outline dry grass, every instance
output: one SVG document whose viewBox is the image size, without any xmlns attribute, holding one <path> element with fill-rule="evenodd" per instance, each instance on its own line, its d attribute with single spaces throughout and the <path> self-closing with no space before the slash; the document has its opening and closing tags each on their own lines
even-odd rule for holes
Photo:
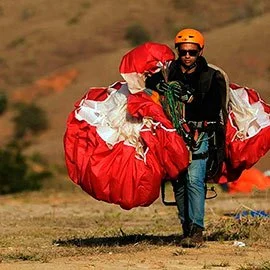
<svg viewBox="0 0 270 270">
<path fill-rule="evenodd" d="M 36 192 L 0 197 L 1 206 L 0 211 L 1 228 L 0 247 L 0 259 L 3 263 L 28 261 L 45 263 L 64 258 L 104 255 L 108 254 L 131 255 L 140 252 L 156 252 L 157 248 L 164 249 L 170 249 L 174 257 L 184 257 L 189 254 L 183 249 L 177 249 L 179 242 L 180 229 L 175 207 L 164 207 L 159 201 L 147 208 L 137 208 L 126 212 L 115 206 L 95 201 L 76 188 L 75 191 L 56 192 L 51 190 L 44 192 Z M 269 249 L 270 237 L 270 219 L 260 219 L 248 217 L 238 221 L 232 217 L 226 217 L 223 210 L 217 215 L 212 215 L 207 206 L 207 229 L 204 236 L 208 243 L 214 242 L 225 247 L 227 243 L 235 240 L 244 241 L 250 250 L 259 248 L 263 250 Z M 217 267 L 226 267 L 228 260 L 214 258 L 204 265 L 205 269 Z M 234 256 L 246 257 L 247 249 L 230 248 L 228 252 L 234 252 Z M 214 202 L 220 206 L 231 197 L 225 194 Z M 253 198 L 253 202 L 263 200 L 260 198 Z M 228 207 L 225 212 L 233 210 Z"/>
<path fill-rule="evenodd" d="M 269 231 L 270 233 L 270 218 L 261 218 L 248 216 L 242 218 L 238 220 L 233 217 L 222 217 L 219 219 L 210 221 L 207 226 L 207 232 L 205 237 L 209 241 L 225 241 L 242 240 L 247 241 L 252 243 L 261 242 L 264 246 L 269 248 L 270 238 Z"/>
<path fill-rule="evenodd" d="M 155 211 L 149 216 L 146 214 L 137 216 L 137 211 L 125 212 L 106 204 L 101 211 L 96 203 L 93 208 L 89 204 L 85 209 L 82 202 L 78 202 L 76 198 L 69 201 L 68 197 L 74 196 L 87 201 L 87 199 L 78 192 L 71 193 L 67 193 L 56 195 L 56 198 L 47 198 L 41 193 L 29 193 L 32 197 L 29 202 L 24 196 L 28 197 L 27 193 L 18 197 L 1 197 L 2 201 L 11 199 L 16 206 L 12 208 L 18 213 L 10 213 L 9 217 L 5 215 L 12 207 L 6 204 L 1 209 L 0 216 L 2 225 L 0 243 L 1 249 L 1 253 L 0 257 L 2 261 L 22 261 L 26 260 L 35 261 L 46 261 L 61 257 L 80 256 L 86 254 L 96 254 L 112 252 L 131 252 L 139 248 L 147 249 L 152 245 L 173 244 L 175 240 L 175 236 L 162 236 L 162 232 L 164 232 L 166 227 L 166 219 L 159 219 L 160 215 Z M 150 235 L 144 235 L 145 230 Z M 161 236 L 155 235 L 161 233 Z M 38 198 L 42 198 L 43 202 Z M 20 210 L 26 206 L 24 210 Z"/>
<path fill-rule="evenodd" d="M 236 269 L 239 270 L 269 270 L 270 268 L 270 261 L 264 261 L 264 262 L 256 264 L 257 263 L 250 263 L 246 265 L 240 266 L 240 267 Z"/>
</svg>

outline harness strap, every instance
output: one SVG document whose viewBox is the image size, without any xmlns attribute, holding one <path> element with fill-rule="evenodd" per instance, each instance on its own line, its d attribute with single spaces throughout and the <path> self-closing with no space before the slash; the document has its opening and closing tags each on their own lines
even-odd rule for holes
<svg viewBox="0 0 270 270">
<path fill-rule="evenodd" d="M 215 121 L 189 121 L 187 122 L 190 127 L 193 128 L 201 130 L 202 130 L 206 129 L 205 130 L 211 126 L 217 124 L 217 122 Z"/>
<path fill-rule="evenodd" d="M 208 151 L 200 153 L 195 154 L 197 153 L 192 153 L 192 158 L 193 160 L 204 159 L 208 158 L 209 154 L 208 155 Z"/>
</svg>

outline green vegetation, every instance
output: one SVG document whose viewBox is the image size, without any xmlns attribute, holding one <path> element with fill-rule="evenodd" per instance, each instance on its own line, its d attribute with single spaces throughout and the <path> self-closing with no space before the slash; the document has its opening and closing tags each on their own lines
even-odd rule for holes
<svg viewBox="0 0 270 270">
<path fill-rule="evenodd" d="M 15 138 L 19 138 L 23 137 L 27 135 L 36 135 L 45 130 L 48 128 L 48 120 L 44 110 L 32 103 L 31 104 L 19 103 L 20 104 L 16 104 L 17 115 L 15 116 L 13 120 L 15 124 L 15 130 L 14 134 Z"/>
<path fill-rule="evenodd" d="M 25 37 L 19 37 L 15 39 L 10 42 L 7 46 L 8 49 L 13 49 L 18 47 L 24 44 L 25 44 L 26 40 Z"/>
<path fill-rule="evenodd" d="M 78 24 L 79 23 L 81 18 L 83 14 L 82 12 L 79 12 L 76 14 L 67 21 L 67 24 L 70 25 Z"/>
<path fill-rule="evenodd" d="M 51 175 L 49 171 L 44 170 L 36 171 L 32 168 L 28 162 L 28 157 L 23 154 L 21 147 L 14 143 L 0 149 L 0 194 L 5 194 L 14 193 L 26 190 L 37 190 L 41 188 L 41 181 Z"/>
<path fill-rule="evenodd" d="M 172 5 L 175 6 L 173 7 L 177 9 L 181 9 L 194 8 L 192 7 L 196 4 L 194 0 L 188 0 L 190 1 L 182 0 L 172 0 Z"/>
<path fill-rule="evenodd" d="M 80 4 L 80 9 L 82 9 L 75 14 L 75 15 L 68 19 L 66 23 L 68 24 L 66 25 L 74 25 L 80 23 L 80 21 L 85 14 L 86 10 L 90 8 L 91 7 L 91 3 L 89 1 L 85 1 Z"/>
<path fill-rule="evenodd" d="M 0 89 L 0 115 L 4 113 L 6 111 L 8 102 L 6 94 L 2 91 Z"/>
<path fill-rule="evenodd" d="M 17 115 L 13 119 L 15 126 L 14 134 L 6 145 L 0 147 L 0 194 L 6 194 L 19 192 L 27 190 L 39 190 L 42 186 L 42 180 L 51 176 L 50 170 L 46 169 L 47 164 L 38 153 L 30 157 L 25 155 L 24 151 L 29 144 L 31 144 L 31 137 L 48 128 L 48 121 L 45 112 L 35 104 L 16 104 Z M 7 98 L 4 92 L 0 92 L 0 114 L 6 111 L 7 103 Z"/>
<path fill-rule="evenodd" d="M 0 57 L 0 65 L 5 66 L 7 65 L 5 64 L 7 64 L 5 59 L 2 57 Z"/>
<path fill-rule="evenodd" d="M 89 1 L 85 1 L 81 3 L 81 7 L 84 9 L 87 9 L 91 7 L 91 2 Z"/>
<path fill-rule="evenodd" d="M 27 20 L 31 18 L 35 15 L 36 11 L 33 7 L 27 7 L 23 9 L 21 15 L 21 20 L 23 21 Z"/>
<path fill-rule="evenodd" d="M 148 32 L 142 25 L 138 24 L 132 24 L 126 29 L 125 38 L 125 39 L 129 41 L 131 46 L 136 46 L 145 42 L 149 41 L 151 38 L 149 33 Z"/>
</svg>

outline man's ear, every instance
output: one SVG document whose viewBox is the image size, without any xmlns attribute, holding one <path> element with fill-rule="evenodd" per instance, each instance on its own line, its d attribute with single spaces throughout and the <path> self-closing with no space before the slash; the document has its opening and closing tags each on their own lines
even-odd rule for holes
<svg viewBox="0 0 270 270">
<path fill-rule="evenodd" d="M 203 52 L 203 49 L 201 49 L 199 53 L 199 56 L 202 56 Z"/>
</svg>

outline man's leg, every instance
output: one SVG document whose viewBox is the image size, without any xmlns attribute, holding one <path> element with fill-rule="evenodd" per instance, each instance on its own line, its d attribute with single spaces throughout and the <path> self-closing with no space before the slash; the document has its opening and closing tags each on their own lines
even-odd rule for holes
<svg viewBox="0 0 270 270">
<path fill-rule="evenodd" d="M 202 228 L 204 228 L 205 203 L 205 183 L 206 163 L 206 159 L 193 160 L 189 167 L 188 172 L 189 175 L 187 183 L 188 202 L 189 216 L 190 219 L 192 224 L 196 224 Z"/>
<path fill-rule="evenodd" d="M 193 247 L 202 244 L 203 240 L 204 219 L 205 211 L 205 184 L 206 166 L 207 158 L 200 159 L 194 159 L 189 166 L 187 172 L 180 177 L 178 181 L 174 183 L 174 191 L 180 218 L 184 232 L 187 231 L 189 237 L 187 237 L 181 242 L 182 246 L 189 247 Z M 193 154 L 199 154 L 204 153 L 208 151 L 208 145 L 207 134 L 203 139 L 199 148 Z"/>
<path fill-rule="evenodd" d="M 184 173 L 180 175 L 178 180 L 172 182 L 175 199 L 177 206 L 179 219 L 181 223 L 182 227 L 183 234 L 183 238 L 188 237 L 190 233 L 190 223 L 188 211 L 188 195 L 186 191 L 187 189 L 187 180 L 188 174 L 189 173 L 185 172 Z"/>
<path fill-rule="evenodd" d="M 202 140 L 200 147 L 194 153 L 194 157 L 188 169 L 187 187 L 189 216 L 191 222 L 190 231 L 190 240 L 182 243 L 182 246 L 189 247 L 193 247 L 200 246 L 203 242 L 204 219 L 205 213 L 205 186 L 206 166 L 207 160 L 206 156 L 204 157 L 200 157 L 200 154 L 208 152 L 208 144 L 207 135 L 205 135 Z M 195 158 L 197 154 L 197 158 Z"/>
</svg>

